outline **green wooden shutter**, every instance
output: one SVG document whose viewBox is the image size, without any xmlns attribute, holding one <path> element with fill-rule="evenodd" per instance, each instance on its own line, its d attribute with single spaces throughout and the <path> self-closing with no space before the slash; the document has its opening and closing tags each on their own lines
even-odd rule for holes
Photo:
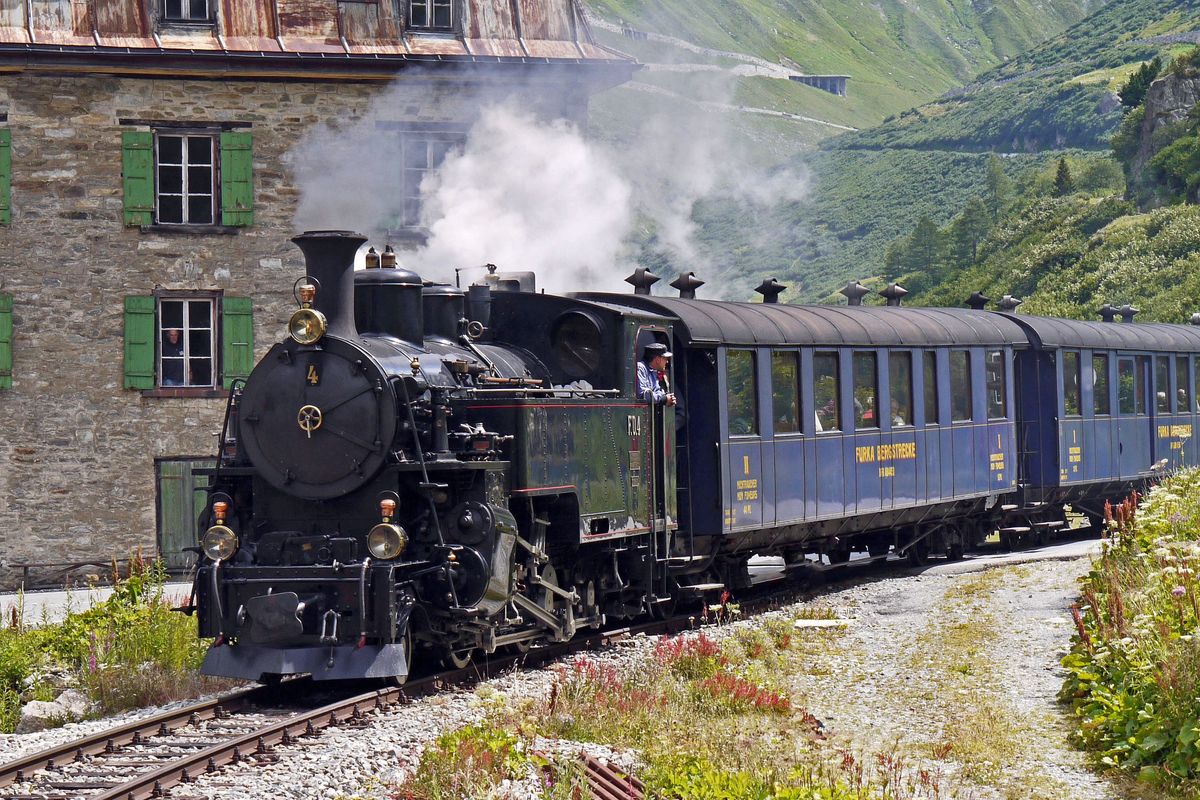
<svg viewBox="0 0 1200 800">
<path fill-rule="evenodd" d="M 235 379 L 243 379 L 248 377 L 254 364 L 254 349 L 252 303 L 251 298 L 239 297 L 224 297 L 222 304 L 223 378 L 224 389 L 229 389 Z"/>
<path fill-rule="evenodd" d="M 149 131 L 123 131 L 122 136 L 124 209 L 124 223 L 129 226 L 151 225 L 153 221 L 154 195 L 153 169 L 154 165 L 153 148 L 153 133 Z"/>
<path fill-rule="evenodd" d="M 6 225 L 11 223 L 11 180 L 12 176 L 11 161 L 11 129 L 0 129 L 0 224 Z"/>
<path fill-rule="evenodd" d="M 11 294 L 0 294 L 0 389 L 10 389 L 12 385 L 13 351 L 12 345 L 13 337 L 13 321 L 12 317 L 13 305 L 13 298 Z"/>
<path fill-rule="evenodd" d="M 254 198 L 253 175 L 252 136 L 250 132 L 233 132 L 228 131 L 220 133 L 221 216 L 223 226 L 250 226 L 253 222 L 253 202 Z"/>
<path fill-rule="evenodd" d="M 156 322 L 155 317 L 156 305 L 154 296 L 125 296 L 124 301 L 125 316 L 124 323 L 124 387 L 128 389 L 155 389 L 155 336 Z"/>
</svg>

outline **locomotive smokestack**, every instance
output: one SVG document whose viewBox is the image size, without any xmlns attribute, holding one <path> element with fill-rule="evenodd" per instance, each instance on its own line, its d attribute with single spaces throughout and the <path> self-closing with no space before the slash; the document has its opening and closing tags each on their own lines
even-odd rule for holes
<svg viewBox="0 0 1200 800">
<path fill-rule="evenodd" d="M 329 334 L 345 338 L 357 337 L 354 315 L 354 261 L 357 251 L 367 240 L 365 236 L 349 231 L 308 231 L 291 239 L 304 253 L 306 264 L 306 274 L 314 279 L 318 285 L 314 307 L 326 317 Z"/>
</svg>

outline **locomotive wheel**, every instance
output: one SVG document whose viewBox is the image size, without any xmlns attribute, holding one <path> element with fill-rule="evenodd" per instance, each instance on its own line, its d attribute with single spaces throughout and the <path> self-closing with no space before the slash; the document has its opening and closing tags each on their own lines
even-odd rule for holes
<svg viewBox="0 0 1200 800">
<path fill-rule="evenodd" d="M 444 654 L 442 660 L 443 664 L 448 667 L 461 670 L 466 668 L 470 665 L 475 648 L 468 648 L 459 650 L 447 650 Z"/>
</svg>

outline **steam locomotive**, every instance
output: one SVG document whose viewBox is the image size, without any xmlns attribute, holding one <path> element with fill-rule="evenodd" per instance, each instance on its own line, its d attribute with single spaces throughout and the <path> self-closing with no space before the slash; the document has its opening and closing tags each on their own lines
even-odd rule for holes
<svg viewBox="0 0 1200 800">
<path fill-rule="evenodd" d="M 415 658 L 465 665 L 474 654 L 568 639 L 580 629 L 645 614 L 667 614 L 678 600 L 717 587 L 745 587 L 751 554 L 776 554 L 797 565 L 817 554 L 836 564 L 855 551 L 906 556 L 918 563 L 935 554 L 955 559 L 997 529 L 1007 541 L 1039 540 L 1067 526 L 1067 507 L 1097 523 L 1107 501 L 1171 468 L 1200 461 L 1192 431 L 1200 409 L 1200 327 L 1076 322 L 985 310 L 901 308 L 896 290 L 886 306 L 865 306 L 852 286 L 847 307 L 778 304 L 779 283 L 763 282 L 761 304 L 696 300 L 694 275 L 675 281 L 681 297 L 651 295 L 655 277 L 640 269 L 631 278 L 634 294 L 584 293 L 566 296 L 537 293 L 532 273 L 494 273 L 466 290 L 428 283 L 372 248 L 361 271 L 353 266 L 366 238 L 348 231 L 309 232 L 294 239 L 307 259 L 287 333 L 232 392 L 199 536 L 201 555 L 193 592 L 201 637 L 213 638 L 202 672 L 261 681 L 303 672 L 320 679 L 406 678 Z M 636 391 L 636 364 L 649 344 L 665 344 L 675 355 L 668 379 L 680 402 L 676 408 L 642 401 Z"/>
</svg>

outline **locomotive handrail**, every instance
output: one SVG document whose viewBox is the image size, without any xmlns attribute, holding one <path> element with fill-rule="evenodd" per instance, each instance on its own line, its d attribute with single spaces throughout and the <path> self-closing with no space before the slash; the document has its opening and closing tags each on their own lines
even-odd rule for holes
<svg viewBox="0 0 1200 800">
<path fill-rule="evenodd" d="M 614 396 L 622 394 L 622 390 L 616 389 L 564 389 L 511 387 L 507 388 L 490 388 L 484 389 L 469 387 L 458 387 L 450 391 L 457 393 L 463 392 L 476 394 L 517 393 L 525 393 L 558 395 L 562 394 L 588 396 Z"/>
</svg>

